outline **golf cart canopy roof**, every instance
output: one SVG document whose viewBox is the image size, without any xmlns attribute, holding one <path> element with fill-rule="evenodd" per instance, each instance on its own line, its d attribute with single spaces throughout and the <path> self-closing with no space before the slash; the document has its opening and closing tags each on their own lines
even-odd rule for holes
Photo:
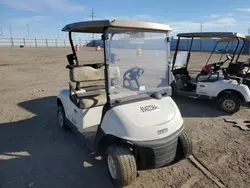
<svg viewBox="0 0 250 188">
<path fill-rule="evenodd" d="M 123 31 L 121 30 L 129 31 L 133 31 L 142 30 L 146 32 L 147 31 L 152 31 L 165 32 L 172 31 L 172 30 L 169 25 L 165 24 L 156 23 L 150 22 L 146 22 L 127 20 L 111 20 L 113 21 L 107 20 L 97 20 L 93 21 L 88 21 L 72 23 L 65 26 L 62 30 L 62 31 L 71 32 L 92 33 L 103 33 L 104 29 L 109 27 L 114 28 L 116 28 L 115 31 Z"/>
<path fill-rule="evenodd" d="M 181 33 L 177 34 L 178 37 L 193 38 L 226 38 L 224 37 L 231 38 L 245 38 L 245 35 L 243 34 L 238 33 L 234 32 L 197 32 L 195 33 Z"/>
</svg>

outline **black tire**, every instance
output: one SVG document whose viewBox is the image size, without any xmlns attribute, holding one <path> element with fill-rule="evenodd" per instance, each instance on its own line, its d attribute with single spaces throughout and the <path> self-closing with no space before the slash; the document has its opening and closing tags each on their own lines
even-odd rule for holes
<svg viewBox="0 0 250 188">
<path fill-rule="evenodd" d="M 230 114 L 232 114 L 238 112 L 240 109 L 241 104 L 241 100 L 237 95 L 231 94 L 226 94 L 222 96 L 219 99 L 219 106 L 221 110 Z"/>
<path fill-rule="evenodd" d="M 192 142 L 189 137 L 186 131 L 187 130 L 183 130 L 179 137 L 178 138 L 177 150 L 176 153 L 175 162 L 178 162 L 189 157 L 192 153 Z"/>
<path fill-rule="evenodd" d="M 57 115 L 57 122 L 58 126 L 64 129 L 68 129 L 69 128 L 66 122 L 65 112 L 63 106 L 61 105 L 58 106 Z"/>
<path fill-rule="evenodd" d="M 108 147 L 107 152 L 105 157 L 108 170 L 113 184 L 117 187 L 123 187 L 129 185 L 133 182 L 134 182 L 137 176 L 137 170 L 136 161 L 134 156 L 128 147 L 116 145 L 113 145 Z M 114 164 L 115 168 L 114 167 L 115 175 L 111 173 L 110 167 L 112 163 Z M 109 160 L 111 160 L 114 162 L 109 162 Z"/>
</svg>

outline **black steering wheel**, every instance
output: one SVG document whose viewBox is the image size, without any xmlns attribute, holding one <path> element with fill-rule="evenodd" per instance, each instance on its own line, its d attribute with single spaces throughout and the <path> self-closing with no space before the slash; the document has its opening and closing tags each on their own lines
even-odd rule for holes
<svg viewBox="0 0 250 188">
<path fill-rule="evenodd" d="M 220 70 L 221 66 L 225 64 L 223 63 L 227 63 L 225 62 L 232 60 L 232 56 L 231 55 L 227 53 L 226 56 L 226 60 L 222 62 L 219 62 L 212 64 L 213 70 L 212 68 L 213 73 L 219 70 Z"/>
<path fill-rule="evenodd" d="M 144 70 L 143 68 L 135 67 L 133 68 L 132 68 L 126 71 L 123 76 L 123 87 L 127 88 L 131 90 L 139 90 L 140 86 L 139 80 L 140 76 L 144 74 Z M 135 81 L 136 85 L 137 88 L 134 88 L 133 85 L 132 81 Z"/>
<path fill-rule="evenodd" d="M 226 54 L 227 60 L 226 58 L 225 62 L 229 60 L 232 60 L 232 56 L 228 53 Z"/>
</svg>

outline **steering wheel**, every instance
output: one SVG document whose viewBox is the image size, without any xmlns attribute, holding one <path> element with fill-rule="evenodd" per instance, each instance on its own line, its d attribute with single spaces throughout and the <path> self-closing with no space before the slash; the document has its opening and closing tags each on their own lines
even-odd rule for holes
<svg viewBox="0 0 250 188">
<path fill-rule="evenodd" d="M 132 68 L 126 71 L 123 76 L 123 87 L 127 88 L 131 90 L 135 90 L 134 89 L 132 81 L 135 81 L 138 91 L 140 87 L 140 84 L 138 79 L 140 78 L 140 76 L 144 74 L 144 70 L 143 68 L 136 67 Z"/>
</svg>

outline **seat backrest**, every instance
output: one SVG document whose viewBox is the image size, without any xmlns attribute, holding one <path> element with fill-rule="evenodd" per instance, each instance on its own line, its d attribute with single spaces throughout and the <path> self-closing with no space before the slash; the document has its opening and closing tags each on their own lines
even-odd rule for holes
<svg viewBox="0 0 250 188">
<path fill-rule="evenodd" d="M 104 67 L 98 68 L 94 68 L 90 66 L 81 66 L 79 67 L 74 67 L 70 69 L 69 77 L 72 82 L 84 82 L 99 81 L 103 81 L 104 79 Z"/>
<path fill-rule="evenodd" d="M 70 69 L 70 80 L 73 82 L 87 82 L 98 81 L 102 81 L 105 79 L 104 76 L 104 66 L 103 66 L 99 68 L 94 68 L 90 66 L 81 66 L 79 67 L 74 67 Z M 120 81 L 120 77 L 121 75 L 119 67 L 115 67 L 111 66 L 109 69 L 110 79 L 114 81 L 113 84 L 114 85 L 119 85 Z"/>
</svg>

